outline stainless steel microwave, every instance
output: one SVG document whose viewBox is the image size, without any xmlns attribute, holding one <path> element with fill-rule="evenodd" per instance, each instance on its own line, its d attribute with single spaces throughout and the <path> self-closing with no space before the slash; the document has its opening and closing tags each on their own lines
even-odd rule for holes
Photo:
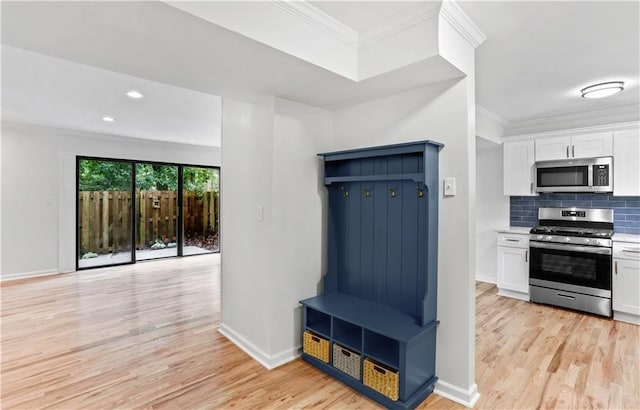
<svg viewBox="0 0 640 410">
<path fill-rule="evenodd" d="M 599 158 L 593 158 L 549 161 L 540 161 L 535 163 L 536 173 L 535 178 L 536 192 L 613 192 L 613 157 L 601 157 Z"/>
</svg>

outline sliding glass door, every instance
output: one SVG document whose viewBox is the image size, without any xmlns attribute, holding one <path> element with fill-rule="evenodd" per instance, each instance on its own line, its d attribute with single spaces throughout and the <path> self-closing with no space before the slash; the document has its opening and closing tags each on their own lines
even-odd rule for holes
<svg viewBox="0 0 640 410">
<path fill-rule="evenodd" d="M 78 268 L 86 268 L 129 263 L 133 261 L 132 203 L 133 167 L 132 163 L 124 161 L 84 159 L 79 159 L 77 163 L 77 180 L 78 184 L 77 205 L 77 216 L 78 230 L 77 234 L 78 250 Z"/>
<path fill-rule="evenodd" d="M 132 263 L 143 260 L 217 252 L 219 248 L 219 168 L 191 166 L 176 164 L 142 162 L 127 160 L 78 157 L 77 165 L 77 268 L 81 269 Z"/>
<path fill-rule="evenodd" d="M 191 255 L 215 252 L 219 250 L 219 169 L 215 168 L 193 167 L 183 167 L 183 211 L 184 231 L 183 255 Z"/>
<path fill-rule="evenodd" d="M 136 260 L 144 260 L 174 256 L 178 256 L 178 207 L 178 166 L 147 163 L 136 163 L 136 172 Z"/>
</svg>

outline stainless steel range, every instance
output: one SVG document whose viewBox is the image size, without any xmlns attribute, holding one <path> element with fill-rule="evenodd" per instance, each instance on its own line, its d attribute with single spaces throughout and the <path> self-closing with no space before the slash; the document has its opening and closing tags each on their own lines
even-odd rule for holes
<svg viewBox="0 0 640 410">
<path fill-rule="evenodd" d="M 539 208 L 539 225 L 530 230 L 530 263 L 529 268 L 530 298 L 532 302 L 543 303 L 588 312 L 604 316 L 611 317 L 611 277 L 612 257 L 613 209 Z"/>
</svg>

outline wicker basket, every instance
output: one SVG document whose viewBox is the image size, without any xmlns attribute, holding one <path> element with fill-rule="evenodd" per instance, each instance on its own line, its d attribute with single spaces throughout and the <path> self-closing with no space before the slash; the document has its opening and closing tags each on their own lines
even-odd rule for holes
<svg viewBox="0 0 640 410">
<path fill-rule="evenodd" d="M 303 337 L 303 349 L 304 353 L 308 354 L 315 357 L 320 360 L 329 363 L 330 359 L 330 354 L 329 341 L 308 331 L 305 331 Z"/>
<path fill-rule="evenodd" d="M 356 379 L 361 381 L 361 356 L 358 354 L 335 343 L 333 345 L 333 366 Z"/>
<path fill-rule="evenodd" d="M 398 398 L 399 377 L 397 371 L 390 369 L 375 362 L 368 358 L 364 359 L 363 383 L 367 386 L 375 390 L 397 402 Z"/>
</svg>

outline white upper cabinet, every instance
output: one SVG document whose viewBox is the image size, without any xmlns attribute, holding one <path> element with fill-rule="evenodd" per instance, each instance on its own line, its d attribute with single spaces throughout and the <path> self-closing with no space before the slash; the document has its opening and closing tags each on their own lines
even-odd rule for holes
<svg viewBox="0 0 640 410">
<path fill-rule="evenodd" d="M 539 161 L 580 158 L 603 157 L 613 156 L 613 134 L 610 132 L 570 136 L 547 138 L 542 138 L 535 141 L 535 160 Z"/>
<path fill-rule="evenodd" d="M 569 158 L 571 143 L 571 137 L 565 137 L 544 138 L 535 141 L 535 161 L 541 161 L 563 159 Z"/>
<path fill-rule="evenodd" d="M 515 196 L 535 196 L 534 177 L 535 152 L 534 141 L 518 141 L 514 142 L 505 142 L 503 147 L 504 169 L 504 195 Z"/>
<path fill-rule="evenodd" d="M 613 136 L 611 132 L 604 133 L 598 133 L 572 136 L 572 158 L 608 157 L 613 155 Z"/>
<path fill-rule="evenodd" d="M 614 187 L 614 196 L 640 196 L 640 129 L 635 130 L 615 131 L 613 141 L 613 152 L 614 160 L 613 165 Z"/>
</svg>

